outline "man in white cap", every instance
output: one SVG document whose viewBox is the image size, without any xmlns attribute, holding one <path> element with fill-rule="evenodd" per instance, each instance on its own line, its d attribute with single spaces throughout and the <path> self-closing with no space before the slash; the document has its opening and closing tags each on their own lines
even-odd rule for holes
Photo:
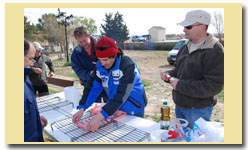
<svg viewBox="0 0 248 150">
<path fill-rule="evenodd" d="M 33 42 L 33 44 L 36 50 L 35 55 L 34 61 L 35 60 L 33 68 L 32 66 L 32 71 L 30 71 L 30 75 L 29 76 L 33 86 L 36 95 L 37 91 L 39 96 L 46 95 L 49 93 L 47 84 L 47 80 L 46 65 L 47 65 L 50 71 L 48 74 L 50 78 L 51 77 L 52 77 L 54 73 L 54 69 L 53 64 L 50 58 L 46 56 L 46 55 L 42 53 L 42 51 L 44 48 L 37 42 Z"/>
<path fill-rule="evenodd" d="M 178 24 L 184 27 L 185 37 L 190 40 L 179 50 L 176 61 L 176 65 L 174 69 L 167 72 L 174 79 L 169 81 L 173 89 L 172 94 L 174 103 L 176 104 L 175 109 L 177 119 L 178 118 L 182 118 L 186 119 L 189 123 L 189 127 L 192 128 L 194 122 L 200 117 L 208 121 L 209 121 L 212 114 L 213 107 L 217 102 L 217 94 L 222 91 L 224 84 L 224 56 L 223 47 L 217 39 L 207 32 L 208 27 L 211 19 L 211 15 L 207 12 L 203 10 L 194 10 L 187 13 L 185 20 Z"/>
</svg>

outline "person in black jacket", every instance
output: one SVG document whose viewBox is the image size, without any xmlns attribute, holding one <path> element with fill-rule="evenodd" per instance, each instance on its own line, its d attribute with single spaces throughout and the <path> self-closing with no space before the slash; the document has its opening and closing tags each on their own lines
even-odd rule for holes
<svg viewBox="0 0 248 150">
<path fill-rule="evenodd" d="M 211 19 L 211 15 L 205 11 L 201 10 L 194 10 L 187 13 L 185 20 L 178 24 L 184 27 L 185 37 L 190 40 L 180 49 L 178 55 L 177 53 L 176 65 L 174 69 L 164 73 L 168 73 L 171 77 L 170 83 L 173 89 L 172 94 L 174 103 L 176 104 L 175 112 L 177 118 L 182 118 L 186 119 L 189 123 L 189 127 L 192 128 L 194 121 L 201 117 L 209 122 L 212 114 L 213 107 L 217 102 L 217 94 L 222 91 L 224 84 L 224 51 L 222 46 L 218 40 L 211 35 L 207 33 L 207 29 Z M 162 73 L 161 75 L 162 79 L 165 79 Z"/>
</svg>

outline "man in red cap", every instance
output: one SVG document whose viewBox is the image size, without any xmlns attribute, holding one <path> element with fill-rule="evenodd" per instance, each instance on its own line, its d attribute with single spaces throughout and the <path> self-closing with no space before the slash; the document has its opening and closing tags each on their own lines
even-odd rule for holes
<svg viewBox="0 0 248 150">
<path fill-rule="evenodd" d="M 99 60 L 94 71 L 91 75 L 86 88 L 84 90 L 82 98 L 79 103 L 78 107 L 79 111 L 73 116 L 73 122 L 78 123 L 83 115 L 84 111 L 88 108 L 94 103 L 96 99 L 103 90 L 106 92 L 109 98 L 108 102 L 103 106 L 101 112 L 96 115 L 90 122 L 88 128 L 89 131 L 95 131 L 98 129 L 101 122 L 104 118 L 106 120 L 118 110 L 121 110 L 125 112 L 129 115 L 144 117 L 144 109 L 147 103 L 147 100 L 145 92 L 144 85 L 140 77 L 140 72 L 135 62 L 131 58 L 127 56 L 123 56 L 123 52 L 117 46 L 114 40 L 107 37 L 103 37 L 96 43 L 96 55 Z"/>
</svg>

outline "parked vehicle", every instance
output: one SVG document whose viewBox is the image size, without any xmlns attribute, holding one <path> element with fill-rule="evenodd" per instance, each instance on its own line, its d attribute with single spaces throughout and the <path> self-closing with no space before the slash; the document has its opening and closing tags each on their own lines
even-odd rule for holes
<svg viewBox="0 0 248 150">
<path fill-rule="evenodd" d="M 176 56 L 180 49 L 185 43 L 187 40 L 188 39 L 181 39 L 183 40 L 179 40 L 170 52 L 168 53 L 167 60 L 170 65 L 174 65 L 174 64 L 176 60 Z"/>
<path fill-rule="evenodd" d="M 141 36 L 142 35 L 136 35 L 132 36 L 132 42 L 145 42 L 146 40 L 146 38 Z"/>
</svg>

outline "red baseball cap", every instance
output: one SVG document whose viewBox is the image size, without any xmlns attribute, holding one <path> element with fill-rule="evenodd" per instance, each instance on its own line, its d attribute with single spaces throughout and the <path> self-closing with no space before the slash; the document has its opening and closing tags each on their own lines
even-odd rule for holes
<svg viewBox="0 0 248 150">
<path fill-rule="evenodd" d="M 115 56 L 118 52 L 118 48 L 114 40 L 112 40 L 112 39 L 105 36 L 103 37 L 97 42 L 96 47 L 96 56 L 99 58 L 105 58 Z"/>
</svg>

